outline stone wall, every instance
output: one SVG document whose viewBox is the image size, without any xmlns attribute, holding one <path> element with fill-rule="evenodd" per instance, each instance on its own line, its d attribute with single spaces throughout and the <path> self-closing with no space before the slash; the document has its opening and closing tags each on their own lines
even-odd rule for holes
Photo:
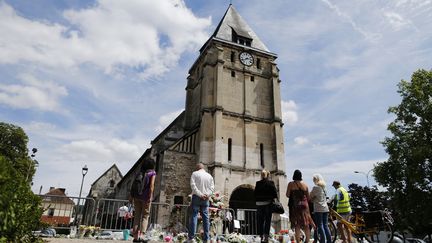
<svg viewBox="0 0 432 243">
<path fill-rule="evenodd" d="M 174 203 L 174 196 L 183 196 L 183 202 L 187 204 L 187 196 L 191 193 L 190 182 L 190 178 L 192 173 L 195 169 L 196 163 L 196 155 L 192 154 L 180 153 L 173 151 L 165 151 L 164 158 L 163 167 L 161 188 L 164 194 L 161 198 L 160 202 L 167 203 L 171 205 Z"/>
<path fill-rule="evenodd" d="M 107 171 L 96 181 L 92 184 L 91 189 L 91 197 L 98 198 L 107 198 L 114 197 L 115 188 L 117 184 L 122 178 L 121 174 L 120 173 L 117 168 L 118 167 L 113 166 Z M 115 184 L 111 184 L 111 181 L 115 182 L 113 183 Z"/>
</svg>

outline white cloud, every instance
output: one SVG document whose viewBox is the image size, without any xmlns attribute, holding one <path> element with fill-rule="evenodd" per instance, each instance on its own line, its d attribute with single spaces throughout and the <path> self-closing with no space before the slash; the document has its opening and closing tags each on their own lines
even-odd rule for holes
<svg viewBox="0 0 432 243">
<path fill-rule="evenodd" d="M 297 106 L 295 102 L 291 100 L 289 101 L 283 101 L 282 99 L 281 103 L 282 113 L 282 118 L 284 123 L 290 125 L 291 125 L 295 124 L 298 120 L 297 110 Z"/>
<path fill-rule="evenodd" d="M 34 108 L 46 111 L 60 111 L 59 99 L 68 95 L 66 88 L 50 81 L 44 81 L 40 80 L 30 75 L 27 74 L 19 76 L 23 84 L 0 84 L 0 102 L 14 108 L 29 109 Z"/>
<path fill-rule="evenodd" d="M 387 19 L 390 24 L 393 28 L 395 30 L 399 30 L 406 26 L 413 24 L 408 20 L 404 18 L 399 14 L 395 12 L 385 12 L 384 15 Z"/>
<path fill-rule="evenodd" d="M 332 3 L 328 0 L 320 0 L 323 2 L 333 11 L 340 17 L 345 21 L 346 21 L 351 25 L 353 29 L 362 35 L 366 40 L 374 42 L 381 38 L 381 35 L 376 33 L 372 33 L 359 26 L 348 13 L 342 11 L 337 5 Z"/>
<path fill-rule="evenodd" d="M 113 138 L 108 141 L 95 140 L 91 139 L 83 140 L 72 141 L 69 143 L 62 146 L 61 151 L 67 158 L 73 161 L 80 160 L 84 160 L 88 162 L 97 162 L 101 163 L 114 162 L 125 162 L 136 161 L 139 157 L 142 152 L 138 146 L 130 143 L 124 140 L 117 139 Z"/>
<path fill-rule="evenodd" d="M 310 142 L 309 141 L 306 137 L 298 136 L 300 137 L 295 137 L 294 140 L 295 144 L 298 145 L 304 145 Z"/>
<path fill-rule="evenodd" d="M 0 63 L 14 64 L 23 61 L 36 63 L 50 67 L 61 67 L 65 68 L 76 67 L 87 63 L 95 65 L 111 74 L 120 73 L 130 68 L 138 70 L 142 78 L 161 75 L 171 67 L 177 64 L 181 54 L 188 50 L 199 48 L 204 42 L 207 37 L 206 29 L 210 24 L 210 18 L 197 18 L 185 5 L 181 0 L 160 1 L 140 0 L 121 1 L 109 0 L 99 0 L 91 8 L 64 11 L 64 17 L 68 22 L 69 26 L 53 23 L 29 20 L 18 15 L 13 8 L 5 3 L 0 3 L 0 36 Z"/>
<path fill-rule="evenodd" d="M 173 122 L 175 118 L 177 118 L 179 114 L 184 110 L 182 109 L 164 115 L 159 118 L 159 124 L 155 129 L 156 132 L 162 132 L 167 126 Z"/>
</svg>

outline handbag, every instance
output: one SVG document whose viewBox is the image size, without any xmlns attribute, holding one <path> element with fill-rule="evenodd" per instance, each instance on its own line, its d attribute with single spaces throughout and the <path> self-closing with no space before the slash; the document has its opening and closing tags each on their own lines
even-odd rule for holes
<svg viewBox="0 0 432 243">
<path fill-rule="evenodd" d="M 284 214 L 284 209 L 282 205 L 278 200 L 278 199 L 275 198 L 271 205 L 271 209 L 272 213 L 283 214 Z"/>
</svg>

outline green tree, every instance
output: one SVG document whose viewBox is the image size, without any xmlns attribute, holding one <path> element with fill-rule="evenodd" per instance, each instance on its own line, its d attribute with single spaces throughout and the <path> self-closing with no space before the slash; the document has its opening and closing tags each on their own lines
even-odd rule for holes
<svg viewBox="0 0 432 243">
<path fill-rule="evenodd" d="M 353 183 L 348 185 L 348 191 L 351 196 L 350 202 L 352 209 L 359 208 L 363 211 L 371 211 L 382 210 L 385 208 L 390 208 L 387 192 L 379 191 L 376 186 L 370 187 L 365 186 L 365 187 L 360 186 L 357 184 Z"/>
<path fill-rule="evenodd" d="M 40 218 L 42 213 L 41 202 L 40 198 L 31 191 L 30 184 L 31 179 L 34 173 L 34 165 L 33 161 L 28 154 L 27 144 L 28 138 L 24 131 L 19 127 L 13 125 L 0 122 L 0 242 L 26 242 L 35 241 L 36 239 L 32 237 L 31 232 L 39 226 Z"/>
<path fill-rule="evenodd" d="M 392 135 L 391 137 L 386 137 L 382 143 L 389 156 L 388 160 L 383 162 L 378 163 L 374 170 L 374 175 L 378 183 L 387 188 L 392 204 L 395 210 L 395 222 L 400 230 L 408 230 L 417 235 L 423 235 L 428 232 L 432 232 L 432 207 L 429 206 L 432 201 L 432 71 L 420 70 L 414 72 L 411 78 L 411 82 L 403 80 L 398 84 L 398 93 L 402 96 L 402 101 L 398 106 L 390 107 L 388 111 L 396 116 L 394 121 L 387 126 Z"/>
<path fill-rule="evenodd" d="M 34 173 L 34 164 L 28 155 L 27 142 L 28 144 L 28 138 L 23 129 L 17 126 L 10 124 L 0 122 L 0 155 L 5 157 L 6 159 L 10 161 L 13 168 L 21 174 L 27 177 L 31 177 Z"/>
</svg>

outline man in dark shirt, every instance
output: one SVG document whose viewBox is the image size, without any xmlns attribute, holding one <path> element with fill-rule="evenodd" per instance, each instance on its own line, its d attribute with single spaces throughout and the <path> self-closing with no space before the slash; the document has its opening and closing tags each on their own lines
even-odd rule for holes
<svg viewBox="0 0 432 243">
<path fill-rule="evenodd" d="M 274 199 L 277 198 L 277 191 L 274 182 L 268 178 L 270 173 L 264 169 L 261 173 L 261 180 L 256 182 L 255 191 L 254 190 L 255 199 L 257 207 L 257 217 L 258 233 L 260 236 L 262 242 L 268 242 L 268 239 L 270 230 L 272 213 L 271 206 Z"/>
</svg>

